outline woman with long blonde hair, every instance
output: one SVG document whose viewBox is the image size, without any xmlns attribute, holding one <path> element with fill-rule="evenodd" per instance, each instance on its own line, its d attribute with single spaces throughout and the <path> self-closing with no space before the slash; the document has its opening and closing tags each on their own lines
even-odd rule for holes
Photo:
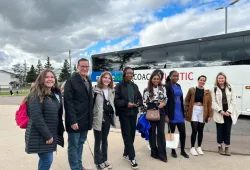
<svg viewBox="0 0 250 170">
<path fill-rule="evenodd" d="M 220 72 L 216 77 L 214 88 L 211 93 L 212 95 L 212 106 L 213 110 L 214 120 L 216 123 L 217 135 L 218 151 L 220 154 L 229 156 L 231 155 L 229 150 L 230 142 L 231 130 L 232 124 L 235 124 L 237 120 L 236 99 L 235 95 L 234 90 L 227 80 L 227 76 L 224 73 Z M 223 150 L 222 144 L 224 143 L 225 145 L 225 150 Z"/>
<path fill-rule="evenodd" d="M 62 146 L 64 145 L 63 136 L 64 128 L 62 120 L 63 107 L 61 93 L 58 87 L 57 80 L 55 74 L 50 70 L 45 70 L 40 73 L 33 86 L 30 93 L 27 98 L 27 113 L 29 117 L 28 125 L 25 134 L 25 139 L 26 147 L 25 149 L 28 154 L 35 153 L 39 156 L 38 170 L 49 170 L 53 161 L 53 152 L 56 151 L 57 145 L 58 144 Z"/>
<path fill-rule="evenodd" d="M 97 83 L 97 85 L 93 90 L 94 99 L 93 104 L 94 102 L 93 111 L 93 125 L 95 141 L 94 148 L 94 162 L 96 165 L 98 170 L 104 170 L 111 169 L 112 165 L 108 162 L 108 137 L 111 125 L 115 127 L 116 118 L 115 114 L 114 97 L 115 97 L 114 84 L 112 76 L 110 72 L 103 72 L 100 77 Z"/>
</svg>

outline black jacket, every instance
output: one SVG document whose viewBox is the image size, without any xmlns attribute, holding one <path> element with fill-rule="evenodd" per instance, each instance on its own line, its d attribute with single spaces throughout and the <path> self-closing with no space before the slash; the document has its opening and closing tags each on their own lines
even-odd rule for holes
<svg viewBox="0 0 250 170">
<path fill-rule="evenodd" d="M 92 88 L 92 84 L 88 77 L 87 79 L 89 83 L 89 91 L 88 91 L 83 79 L 81 78 L 80 74 L 76 74 L 76 75 L 72 77 L 66 82 L 64 90 L 64 97 L 65 115 L 66 131 L 72 133 L 76 133 L 83 132 L 87 130 L 91 130 L 92 126 L 93 118 L 93 107 Z M 79 128 L 80 129 L 76 131 L 71 128 L 71 124 L 72 125 L 76 123 L 78 123 Z"/>
<path fill-rule="evenodd" d="M 115 97 L 114 101 L 116 110 L 116 115 L 118 116 L 122 114 L 129 115 L 133 115 L 133 113 L 130 108 L 128 108 L 129 99 L 128 96 L 128 91 L 126 82 L 122 81 L 123 82 L 118 83 L 115 88 Z M 141 106 L 143 105 L 142 97 L 137 85 L 132 82 L 131 81 L 134 91 L 134 99 L 135 103 L 138 103 L 140 107 Z M 138 108 L 136 113 L 137 114 L 138 112 Z"/>
<path fill-rule="evenodd" d="M 170 83 L 168 83 L 164 86 L 166 87 L 166 91 L 168 100 L 166 105 L 165 108 L 166 116 L 167 114 L 170 120 L 174 120 L 175 118 L 175 105 L 174 90 L 173 91 L 172 84 Z M 184 109 L 183 94 L 180 98 L 181 104 L 183 115 L 184 117 Z M 182 87 L 178 84 L 175 85 L 179 86 L 180 88 Z"/>
<path fill-rule="evenodd" d="M 28 153 L 38 153 L 51 152 L 56 151 L 57 144 L 64 146 L 64 142 L 63 137 L 64 128 L 62 119 L 63 109 L 62 99 L 60 91 L 55 92 L 59 97 L 59 101 L 56 96 L 46 97 L 41 103 L 37 93 L 35 93 L 35 99 L 28 97 L 27 104 L 27 113 L 29 117 L 28 125 L 25 134 L 25 141 L 26 145 L 25 150 Z M 53 143 L 48 145 L 46 141 L 52 138 L 53 136 Z"/>
</svg>

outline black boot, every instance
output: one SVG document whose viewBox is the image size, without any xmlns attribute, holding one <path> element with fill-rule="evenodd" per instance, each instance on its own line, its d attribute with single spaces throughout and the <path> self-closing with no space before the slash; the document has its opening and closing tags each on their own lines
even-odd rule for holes
<svg viewBox="0 0 250 170">
<path fill-rule="evenodd" d="M 173 158 L 177 158 L 177 155 L 175 149 L 172 149 L 172 150 L 171 154 Z"/>
<path fill-rule="evenodd" d="M 189 158 L 189 155 L 184 151 L 186 150 L 182 150 L 181 153 L 182 156 L 186 158 Z"/>
</svg>

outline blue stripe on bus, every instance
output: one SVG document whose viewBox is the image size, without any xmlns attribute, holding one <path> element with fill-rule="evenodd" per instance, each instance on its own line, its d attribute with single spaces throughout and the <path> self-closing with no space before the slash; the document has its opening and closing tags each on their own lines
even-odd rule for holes
<svg viewBox="0 0 250 170">
<path fill-rule="evenodd" d="M 110 74 L 111 72 L 114 82 L 120 82 L 122 79 L 122 72 L 120 71 L 111 71 Z M 91 78 L 92 82 L 97 82 L 99 78 L 102 73 L 103 72 L 92 72 L 91 74 Z"/>
</svg>

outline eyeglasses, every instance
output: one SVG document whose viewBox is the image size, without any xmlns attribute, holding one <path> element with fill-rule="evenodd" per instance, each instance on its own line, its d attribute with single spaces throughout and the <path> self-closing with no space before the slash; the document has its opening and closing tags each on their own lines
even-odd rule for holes
<svg viewBox="0 0 250 170">
<path fill-rule="evenodd" d="M 91 66 L 78 66 L 81 68 L 86 68 L 86 69 L 90 67 Z"/>
</svg>

